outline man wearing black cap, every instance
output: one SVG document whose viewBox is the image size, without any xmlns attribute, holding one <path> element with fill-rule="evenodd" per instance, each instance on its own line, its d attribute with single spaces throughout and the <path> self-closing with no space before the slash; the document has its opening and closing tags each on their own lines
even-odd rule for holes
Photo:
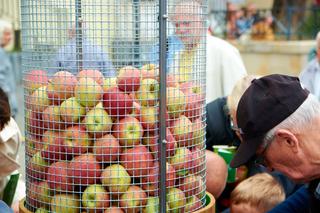
<svg viewBox="0 0 320 213">
<path fill-rule="evenodd" d="M 310 212 L 318 212 L 320 208 L 320 187 L 319 183 L 320 173 L 320 104 L 315 96 L 311 95 L 308 91 L 302 88 L 298 78 L 284 75 L 270 75 L 252 81 L 251 85 L 245 92 L 239 102 L 237 110 L 237 123 L 242 135 L 243 141 L 240 145 L 234 158 L 231 163 L 231 167 L 238 167 L 244 164 L 251 159 L 255 157 L 255 162 L 266 167 L 270 170 L 278 170 L 293 180 L 297 182 L 309 183 L 310 200 L 309 204 Z"/>
</svg>

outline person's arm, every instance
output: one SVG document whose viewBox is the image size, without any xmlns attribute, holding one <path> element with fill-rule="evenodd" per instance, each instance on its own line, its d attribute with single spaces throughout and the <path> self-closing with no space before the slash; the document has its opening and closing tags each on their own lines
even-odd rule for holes
<svg viewBox="0 0 320 213">
<path fill-rule="evenodd" d="M 293 194 L 290 196 L 284 201 L 268 212 L 269 213 L 289 213 L 287 212 L 294 213 L 308 213 L 309 211 L 309 195 L 306 186 L 303 186 Z"/>
</svg>

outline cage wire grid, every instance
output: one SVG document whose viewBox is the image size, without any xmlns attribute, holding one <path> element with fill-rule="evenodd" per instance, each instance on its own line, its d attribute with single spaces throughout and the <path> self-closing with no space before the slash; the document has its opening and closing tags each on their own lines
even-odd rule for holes
<svg viewBox="0 0 320 213">
<path fill-rule="evenodd" d="M 192 212 L 205 207 L 205 128 L 206 56 L 206 1 L 187 0 L 183 1 L 128 0 L 49 0 L 45 1 L 21 0 L 21 9 L 25 111 L 26 161 L 26 172 L 27 194 L 24 206 L 32 212 Z"/>
</svg>

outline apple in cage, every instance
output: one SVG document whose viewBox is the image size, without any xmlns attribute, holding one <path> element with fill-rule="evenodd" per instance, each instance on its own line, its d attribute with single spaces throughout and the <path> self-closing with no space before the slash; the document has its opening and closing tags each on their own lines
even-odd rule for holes
<svg viewBox="0 0 320 213">
<path fill-rule="evenodd" d="M 39 151 L 33 155 L 31 159 L 29 159 L 27 167 L 26 166 L 28 176 L 34 179 L 40 179 L 42 180 L 46 178 L 46 174 L 49 164 L 41 155 L 41 151 Z"/>
<path fill-rule="evenodd" d="M 68 175 L 70 179 L 68 181 L 74 184 L 79 185 L 83 185 L 83 186 L 97 183 L 102 171 L 101 170 L 101 166 L 92 153 L 86 153 L 79 156 L 74 157 L 70 162 L 69 164 Z"/>
<path fill-rule="evenodd" d="M 102 73 L 98 70 L 93 70 L 90 69 L 86 70 L 81 70 L 77 75 L 77 79 L 79 82 L 79 79 L 84 78 L 91 78 L 95 80 L 98 84 L 102 86 L 103 85 L 104 77 Z"/>
<path fill-rule="evenodd" d="M 36 208 L 38 209 L 34 212 L 37 213 L 48 213 L 50 212 L 46 209 L 41 207 L 42 208 Z"/>
<path fill-rule="evenodd" d="M 158 108 L 154 107 L 150 106 L 152 107 L 141 107 L 140 112 L 140 119 L 139 119 L 145 131 L 152 130 L 156 129 L 158 126 Z"/>
<path fill-rule="evenodd" d="M 179 184 L 179 188 L 184 192 L 186 197 L 189 197 L 195 195 L 200 199 L 202 199 L 203 194 L 205 190 L 205 184 L 203 181 L 201 176 L 197 175 L 192 175 L 192 174 L 183 178 L 181 183 Z"/>
<path fill-rule="evenodd" d="M 71 73 L 67 71 L 60 71 L 55 73 L 51 79 L 49 79 L 49 83 L 47 87 L 47 93 L 50 100 L 54 103 L 59 103 L 73 96 L 74 94 L 74 89 L 77 83 L 77 78 Z"/>
<path fill-rule="evenodd" d="M 199 103 L 203 100 L 205 99 L 205 95 L 204 95 L 202 86 L 199 83 L 191 81 L 189 81 L 187 82 L 181 83 L 179 87 L 182 92 L 189 98 L 190 97 L 194 97 Z"/>
<path fill-rule="evenodd" d="M 141 109 L 141 105 L 137 102 L 134 101 L 133 104 L 133 106 L 132 113 L 129 115 L 136 118 L 139 120 L 140 120 Z"/>
<path fill-rule="evenodd" d="M 96 137 L 100 137 L 107 132 L 110 132 L 112 128 L 112 119 L 106 111 L 102 108 L 96 107 L 89 111 L 86 115 L 84 121 L 86 129 L 89 133 L 90 134 L 95 136 Z"/>
<path fill-rule="evenodd" d="M 166 199 L 169 207 L 169 212 L 185 212 L 186 199 L 185 195 L 183 191 L 177 188 L 169 188 L 166 195 Z"/>
<path fill-rule="evenodd" d="M 186 98 L 183 92 L 178 89 L 179 88 L 172 87 L 168 87 L 167 90 L 167 98 L 166 96 L 167 107 L 168 113 L 170 118 L 177 118 L 182 114 L 185 109 L 186 105 Z"/>
<path fill-rule="evenodd" d="M 134 186 L 130 186 L 126 192 L 121 195 L 120 202 L 120 206 L 128 212 L 132 213 L 136 213 L 140 212 L 141 208 L 142 208 L 146 205 L 147 201 L 147 195 L 143 189 L 138 186 L 132 185 Z"/>
<path fill-rule="evenodd" d="M 147 147 L 143 145 L 137 145 L 132 148 L 125 149 L 121 154 L 120 157 L 120 161 L 121 163 L 127 171 L 132 177 L 141 177 L 147 175 L 149 170 L 153 167 L 154 163 L 154 160 L 152 155 L 149 151 Z"/>
<path fill-rule="evenodd" d="M 159 98 L 159 84 L 157 80 L 148 78 L 142 80 L 141 85 L 136 93 L 136 98 L 138 99 L 142 106 L 152 106 L 157 105 Z"/>
<path fill-rule="evenodd" d="M 68 123 L 74 123 L 78 122 L 81 118 L 81 117 L 85 115 L 86 112 L 85 107 L 81 106 L 81 105 L 75 97 L 71 97 L 61 103 L 60 108 L 60 113 L 62 120 Z"/>
<path fill-rule="evenodd" d="M 192 125 L 193 133 L 192 137 L 191 142 L 189 145 L 193 147 L 197 147 L 201 148 L 203 145 L 205 140 L 206 132 L 205 126 L 204 122 L 200 119 L 195 119 L 197 120 L 194 120 Z"/>
<path fill-rule="evenodd" d="M 44 127 L 47 128 L 55 130 L 59 130 L 64 129 L 66 125 L 64 121 L 61 119 L 60 114 L 60 108 L 59 106 L 51 105 L 45 108 L 45 109 L 42 113 L 42 118 Z"/>
<path fill-rule="evenodd" d="M 117 87 L 117 78 L 115 77 L 106 77 L 108 78 L 104 78 L 103 83 L 103 91 L 105 92 L 109 89 L 113 87 Z"/>
<path fill-rule="evenodd" d="M 119 207 L 111 207 L 107 208 L 104 212 L 105 213 L 126 213 Z"/>
<path fill-rule="evenodd" d="M 88 134 L 82 126 L 76 125 L 78 126 L 72 126 L 66 129 L 63 134 L 64 141 L 64 145 L 67 153 L 73 155 L 80 155 L 80 154 L 88 152 L 88 151 L 92 144 L 92 142 L 90 139 Z"/>
<path fill-rule="evenodd" d="M 32 156 L 37 152 L 43 149 L 44 145 L 41 140 L 41 138 L 38 138 L 33 136 L 29 134 L 30 135 L 26 135 L 25 139 L 25 143 L 26 155 L 28 156 Z"/>
<path fill-rule="evenodd" d="M 26 192 L 28 198 L 31 205 L 35 207 L 48 207 L 49 203 L 50 205 L 51 196 L 51 192 L 48 184 L 47 181 L 39 181 L 41 182 L 36 181 L 36 182 L 26 182 L 28 190 Z"/>
<path fill-rule="evenodd" d="M 159 162 L 157 162 L 159 161 L 155 162 L 153 167 L 148 169 L 148 173 L 143 177 L 142 176 L 143 183 L 152 184 L 157 186 L 160 181 L 160 177 Z M 176 176 L 176 172 L 173 166 L 167 162 L 166 165 L 166 187 L 170 188 L 175 186 Z"/>
<path fill-rule="evenodd" d="M 103 170 L 100 178 L 102 185 L 108 188 L 109 192 L 114 193 L 118 193 L 120 194 L 126 192 L 131 183 L 131 177 L 124 167 L 122 165 L 118 164 L 112 164 Z"/>
<path fill-rule="evenodd" d="M 102 137 L 97 139 L 93 145 L 93 152 L 99 162 L 106 163 L 110 163 L 114 161 L 117 161 L 119 156 L 121 152 L 121 147 L 118 140 L 112 135 L 111 134 L 107 134 Z"/>
<path fill-rule="evenodd" d="M 42 138 L 42 142 L 44 145 L 45 148 L 48 144 L 53 144 L 55 140 L 62 136 L 63 135 L 62 132 L 55 131 L 48 129 L 50 130 L 47 130 L 43 133 Z"/>
<path fill-rule="evenodd" d="M 68 172 L 68 162 L 66 161 L 57 161 L 59 162 L 52 163 L 49 168 L 47 174 L 47 181 L 50 188 L 52 190 L 56 192 L 72 192 L 74 189 L 74 185 L 69 181 Z"/>
<path fill-rule="evenodd" d="M 94 184 L 87 186 L 82 195 L 82 204 L 84 208 L 87 212 L 100 212 L 110 206 L 110 200 L 109 195 L 106 189 L 100 184 Z"/>
<path fill-rule="evenodd" d="M 79 213 L 81 206 L 81 200 L 78 194 L 55 194 L 52 198 L 50 204 L 51 209 L 50 207 L 51 212 L 56 212 L 56 213 L 60 212 L 69 213 Z"/>
<path fill-rule="evenodd" d="M 157 155 L 161 154 L 158 152 L 159 148 L 158 139 L 159 141 L 159 134 L 157 133 L 150 133 L 148 132 L 144 134 L 144 135 L 142 143 L 147 146 L 148 146 L 151 152 L 156 155 Z M 170 128 L 166 128 L 166 157 L 174 155 L 176 147 L 177 147 L 177 143 L 170 130 L 168 129 Z"/>
<path fill-rule="evenodd" d="M 190 145 L 190 141 L 192 140 L 194 128 L 193 130 L 193 124 L 186 116 L 182 115 L 180 117 L 173 121 L 173 124 L 170 129 L 173 135 L 176 140 L 179 147 L 183 146 L 187 146 Z"/>
<path fill-rule="evenodd" d="M 127 116 L 118 122 L 114 124 L 113 129 L 112 131 L 114 135 L 119 141 L 121 146 L 133 146 L 139 144 L 144 132 L 143 128 L 139 120 L 133 117 L 129 116 Z"/>
<path fill-rule="evenodd" d="M 124 117 L 132 112 L 133 102 L 133 101 L 129 96 L 129 95 L 121 91 L 116 87 L 112 87 L 105 92 L 103 96 L 103 104 L 104 108 L 108 113 L 110 115 L 114 117 L 118 117 L 120 118 Z"/>
<path fill-rule="evenodd" d="M 122 68 L 121 68 L 117 77 L 117 84 L 119 89 L 127 93 L 138 90 L 138 89 L 140 86 L 141 77 L 140 74 L 140 70 L 132 66 L 126 66 Z"/>
<path fill-rule="evenodd" d="M 31 93 L 35 91 L 37 89 L 48 84 L 48 76 L 46 71 L 42 70 L 31 70 L 26 74 L 24 78 L 25 86 L 25 87 L 29 93 Z"/>
<path fill-rule="evenodd" d="M 193 121 L 197 119 L 200 119 L 201 115 L 204 114 L 204 108 L 203 110 L 204 102 L 202 101 L 198 101 L 196 96 L 190 96 L 188 97 L 187 98 L 185 112 L 184 110 L 183 115 L 187 116 L 191 121 Z"/>
<path fill-rule="evenodd" d="M 44 111 L 46 107 L 50 104 L 50 102 L 47 95 L 46 90 L 46 86 L 42 86 L 34 91 L 29 97 L 28 102 L 31 110 L 35 112 L 40 112 Z"/>
<path fill-rule="evenodd" d="M 176 172 L 176 174 L 178 177 L 187 175 L 192 165 L 192 154 L 190 150 L 188 148 L 184 147 L 180 147 L 175 150 L 175 154 L 171 157 L 169 159 L 169 163 L 175 168 Z"/>
<path fill-rule="evenodd" d="M 31 110 L 27 110 L 25 115 L 26 129 L 30 132 L 32 136 L 40 138 L 41 136 L 44 131 L 45 130 L 44 125 L 42 118 L 42 114 L 37 112 L 35 112 Z"/>
<path fill-rule="evenodd" d="M 185 212 L 193 212 L 201 208 L 202 204 L 200 199 L 196 196 L 194 195 L 188 198 L 186 203 Z"/>
<path fill-rule="evenodd" d="M 44 159 L 45 160 L 50 163 L 53 163 L 60 160 L 68 160 L 70 155 L 66 151 L 66 147 L 64 143 L 64 139 L 61 137 L 59 136 L 55 138 L 54 139 L 51 143 L 44 145 L 44 147 L 41 151 L 41 155 Z"/>
<path fill-rule="evenodd" d="M 166 77 L 166 86 L 169 87 L 177 87 L 175 88 L 179 87 L 179 76 L 177 75 L 172 74 L 168 74 Z"/>
<path fill-rule="evenodd" d="M 74 92 L 75 96 L 80 104 L 85 107 L 92 107 L 96 105 L 101 99 L 103 94 L 103 89 L 101 85 L 97 83 L 94 79 L 90 78 L 80 78 L 75 87 Z"/>
<path fill-rule="evenodd" d="M 190 173 L 195 174 L 205 171 L 205 152 L 204 148 L 193 147 L 190 151 L 191 151 L 192 155 L 192 159 L 193 159 L 190 171 Z"/>
<path fill-rule="evenodd" d="M 141 70 L 141 75 L 143 79 L 147 79 L 147 78 L 151 79 L 150 78 L 158 80 L 159 78 L 159 69 L 158 65 L 154 64 L 146 64 L 142 66 L 140 70 Z"/>
</svg>

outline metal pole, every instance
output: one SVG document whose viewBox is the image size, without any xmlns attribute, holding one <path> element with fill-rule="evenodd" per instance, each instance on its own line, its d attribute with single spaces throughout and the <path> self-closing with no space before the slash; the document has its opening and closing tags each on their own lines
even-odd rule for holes
<svg viewBox="0 0 320 213">
<path fill-rule="evenodd" d="M 139 62 L 140 54 L 140 0 L 133 0 L 133 8 L 134 32 L 134 66 L 140 66 Z"/>
<path fill-rule="evenodd" d="M 76 0 L 75 11 L 76 18 L 75 20 L 76 40 L 76 64 L 78 72 L 82 70 L 83 66 L 83 44 L 82 46 L 83 39 L 82 22 L 83 24 L 82 15 L 82 7 L 81 0 Z"/>
<path fill-rule="evenodd" d="M 159 168 L 160 178 L 160 188 L 159 213 L 166 213 L 166 78 L 167 66 L 166 51 L 167 41 L 166 43 L 167 37 L 167 17 L 168 19 L 167 10 L 167 0 L 160 0 L 159 9 L 159 41 L 159 60 L 160 82 L 160 95 L 159 93 L 160 101 L 160 111 L 159 115 L 160 127 L 159 149 L 160 153 L 160 164 Z"/>
</svg>

